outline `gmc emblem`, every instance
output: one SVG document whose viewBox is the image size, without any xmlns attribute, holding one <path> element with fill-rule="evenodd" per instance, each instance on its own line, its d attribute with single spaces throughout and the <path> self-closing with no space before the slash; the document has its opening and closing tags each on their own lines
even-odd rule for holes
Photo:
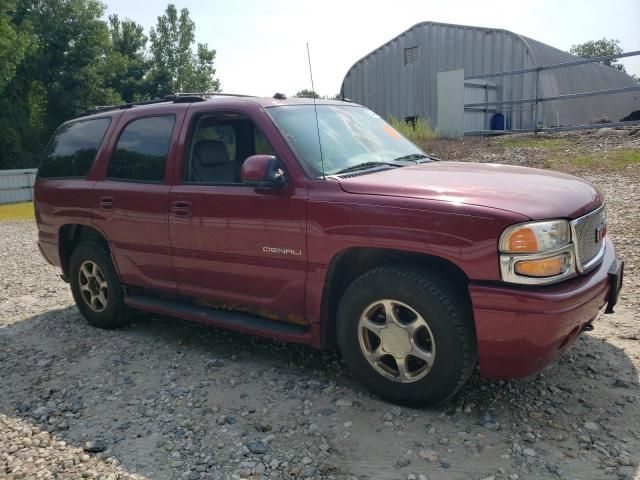
<svg viewBox="0 0 640 480">
<path fill-rule="evenodd" d="M 606 223 L 602 222 L 596 229 L 595 234 L 595 242 L 598 243 L 602 241 L 606 235 L 607 231 L 607 227 Z"/>
</svg>

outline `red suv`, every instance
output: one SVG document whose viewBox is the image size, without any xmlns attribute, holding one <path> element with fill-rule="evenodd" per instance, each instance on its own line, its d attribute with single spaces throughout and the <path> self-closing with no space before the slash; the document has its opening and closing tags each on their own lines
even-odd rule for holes
<svg viewBox="0 0 640 480">
<path fill-rule="evenodd" d="M 72 290 L 77 306 L 88 322 L 103 329 L 122 326 L 135 308 L 320 347 L 337 343 L 349 368 L 373 393 L 397 403 L 421 405 L 444 401 L 461 388 L 477 365 L 484 377 L 521 377 L 540 370 L 590 326 L 606 303 L 611 312 L 621 287 L 622 265 L 607 234 L 602 194 L 590 184 L 569 175 L 521 167 L 440 161 L 427 155 L 371 111 L 349 102 L 299 99 L 176 95 L 162 101 L 105 108 L 63 124 L 50 142 L 38 174 L 34 193 L 41 252 L 50 263 L 60 267 Z"/>
</svg>

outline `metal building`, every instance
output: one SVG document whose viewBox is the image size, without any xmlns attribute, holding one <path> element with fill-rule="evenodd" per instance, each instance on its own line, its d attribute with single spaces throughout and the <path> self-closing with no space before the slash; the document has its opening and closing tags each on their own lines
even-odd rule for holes
<svg viewBox="0 0 640 480">
<path fill-rule="evenodd" d="M 33 199 L 33 188 L 37 172 L 37 169 L 13 169 L 11 170 L 0 170 L 0 204 L 24 202 L 29 201 Z"/>
<path fill-rule="evenodd" d="M 402 33 L 356 62 L 346 74 L 341 89 L 342 95 L 366 106 L 385 118 L 391 115 L 399 119 L 411 120 L 417 117 L 430 120 L 436 128 L 438 107 L 437 77 L 440 72 L 464 69 L 464 76 L 501 72 L 578 60 L 575 56 L 535 40 L 506 30 L 427 22 L 421 22 Z M 536 98 L 633 86 L 637 85 L 631 77 L 621 72 L 598 63 L 591 63 L 571 67 L 464 81 L 464 104 L 471 103 Z M 536 103 L 464 109 L 464 131 L 489 129 L 491 117 L 497 112 L 505 115 L 505 129 L 527 129 L 542 125 L 546 127 L 586 124 L 602 114 L 615 122 L 640 107 L 640 91 Z"/>
</svg>

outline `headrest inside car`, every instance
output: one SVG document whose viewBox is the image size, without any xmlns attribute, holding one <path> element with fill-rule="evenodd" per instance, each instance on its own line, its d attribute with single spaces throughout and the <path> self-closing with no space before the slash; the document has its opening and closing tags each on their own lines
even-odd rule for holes
<svg viewBox="0 0 640 480">
<path fill-rule="evenodd" d="M 202 140 L 197 142 L 194 148 L 194 158 L 200 165 L 207 166 L 220 165 L 228 163 L 231 161 L 226 147 L 224 143 L 218 140 Z"/>
</svg>

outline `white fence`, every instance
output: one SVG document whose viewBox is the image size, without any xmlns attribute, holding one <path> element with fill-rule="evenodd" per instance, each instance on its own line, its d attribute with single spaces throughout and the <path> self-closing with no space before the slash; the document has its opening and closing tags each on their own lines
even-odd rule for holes
<svg viewBox="0 0 640 480">
<path fill-rule="evenodd" d="M 0 170 L 0 204 L 13 203 L 31 201 L 33 198 L 33 187 L 36 177 L 37 169 L 15 169 L 13 170 Z"/>
</svg>

